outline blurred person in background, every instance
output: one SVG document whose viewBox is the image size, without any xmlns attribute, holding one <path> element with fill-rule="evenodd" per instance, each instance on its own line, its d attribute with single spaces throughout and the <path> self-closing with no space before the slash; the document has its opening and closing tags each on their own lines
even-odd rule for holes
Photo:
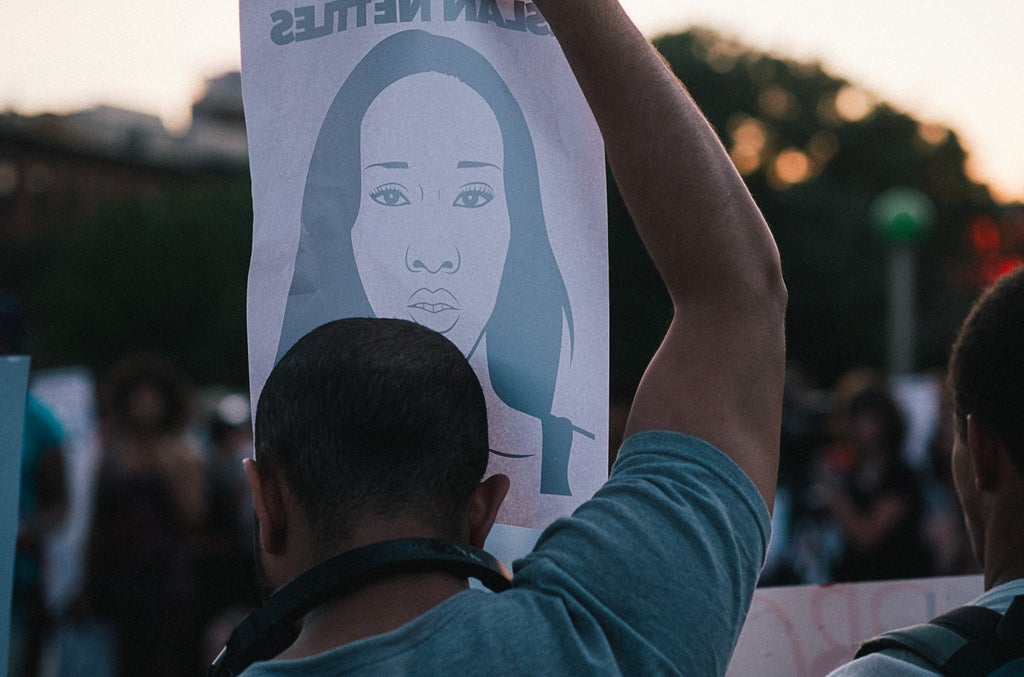
<svg viewBox="0 0 1024 677">
<path fill-rule="evenodd" d="M 773 541 L 762 579 L 764 585 L 824 584 L 833 582 L 836 568 L 845 548 L 843 531 L 829 509 L 828 496 L 822 488 L 851 473 L 856 451 L 850 441 L 850 406 L 857 395 L 866 390 L 885 387 L 885 378 L 879 373 L 869 368 L 854 368 L 843 374 L 826 394 L 817 391 L 796 371 L 791 371 L 784 403 L 782 458 L 780 466 L 780 480 L 784 501 L 773 517 Z"/>
<path fill-rule="evenodd" d="M 200 625 L 204 629 L 203 650 L 200 667 L 205 670 L 223 645 L 235 624 L 260 602 L 254 560 L 252 498 L 243 468 L 243 460 L 253 456 L 253 436 L 250 406 L 248 396 L 234 393 L 217 398 L 207 416 L 204 462 L 209 498 L 207 516 L 203 524 L 199 553 Z"/>
<path fill-rule="evenodd" d="M 844 550 L 836 563 L 832 578 L 837 582 L 904 578 L 930 575 L 932 569 L 929 553 L 920 537 L 924 502 L 920 482 L 914 473 L 900 458 L 906 429 L 904 419 L 893 398 L 883 389 L 869 386 L 850 400 L 845 440 L 829 451 L 824 464 L 818 470 L 814 487 L 827 513 L 839 527 Z"/>
<path fill-rule="evenodd" d="M 788 364 L 783 401 L 779 473 L 775 504 L 772 516 L 772 534 L 768 552 L 759 582 L 760 586 L 790 585 L 825 582 L 826 573 L 819 565 L 817 554 L 824 554 L 814 541 L 821 533 L 815 530 L 816 515 L 806 498 L 815 453 L 827 444 L 826 417 L 828 410 L 828 394 L 816 386 L 798 369 Z"/>
<path fill-rule="evenodd" d="M 68 506 L 68 495 L 62 443 L 63 433 L 61 425 L 54 415 L 36 398 L 27 394 L 19 483 L 19 519 L 11 605 L 12 629 L 7 674 L 11 677 L 35 677 L 39 670 L 42 645 L 51 628 L 51 618 L 44 601 L 43 580 L 47 539 L 64 523 Z M 27 326 L 27 316 L 20 303 L 12 297 L 0 295 L 0 355 L 22 354 Z"/>
<path fill-rule="evenodd" d="M 827 436 L 831 443 L 827 450 L 830 460 L 835 463 L 847 464 L 851 453 L 848 442 L 852 401 L 866 390 L 885 390 L 888 386 L 886 377 L 880 372 L 874 369 L 865 367 L 855 367 L 844 372 L 832 386 L 829 398 L 830 402 L 825 423 Z"/>
<path fill-rule="evenodd" d="M 199 660 L 197 545 L 208 505 L 207 483 L 199 453 L 186 435 L 193 399 L 187 379 L 174 364 L 159 356 L 141 354 L 127 357 L 115 366 L 100 387 L 98 399 L 104 440 L 103 456 L 98 474 L 83 588 L 73 611 L 75 618 L 95 617 L 109 624 L 114 631 L 120 677 L 194 674 Z"/>
</svg>

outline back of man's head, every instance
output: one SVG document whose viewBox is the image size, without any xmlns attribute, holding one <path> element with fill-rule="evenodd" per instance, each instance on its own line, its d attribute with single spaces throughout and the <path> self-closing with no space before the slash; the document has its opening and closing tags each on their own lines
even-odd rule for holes
<svg viewBox="0 0 1024 677">
<path fill-rule="evenodd" d="M 975 302 L 956 339 L 950 360 L 949 377 L 953 395 L 958 435 L 966 441 L 966 417 L 972 415 L 1005 444 L 1020 475 L 1024 476 L 1024 265 L 1001 278 Z"/>
<path fill-rule="evenodd" d="M 278 467 L 304 507 L 321 554 L 329 554 L 335 543 L 347 539 L 362 519 L 416 518 L 444 537 L 455 537 L 470 494 L 484 476 L 489 452 L 485 401 L 478 380 L 461 352 L 442 335 L 405 320 L 350 318 L 327 323 L 300 339 L 279 361 L 262 390 L 256 413 L 255 440 L 257 462 Z"/>
</svg>

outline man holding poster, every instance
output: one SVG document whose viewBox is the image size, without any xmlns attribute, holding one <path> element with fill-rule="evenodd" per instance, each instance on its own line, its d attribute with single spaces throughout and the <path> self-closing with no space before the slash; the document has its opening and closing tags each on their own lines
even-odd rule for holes
<svg viewBox="0 0 1024 677">
<path fill-rule="evenodd" d="M 767 545 L 777 466 L 784 364 L 784 291 L 777 249 L 765 222 L 716 136 L 686 92 L 615 0 L 538 0 L 535 5 L 556 37 L 600 128 L 616 180 L 675 305 L 675 318 L 639 386 L 612 476 L 594 497 L 546 529 L 509 584 L 481 548 L 511 483 L 504 473 L 483 474 L 491 452 L 485 391 L 470 368 L 475 350 L 434 320 L 341 319 L 287 341 L 289 310 L 283 313 L 282 356 L 263 386 L 256 416 L 256 458 L 245 463 L 259 520 L 258 547 L 266 588 L 278 592 L 234 634 L 216 668 L 224 675 L 447 674 L 723 674 L 747 611 Z M 409 138 L 398 155 L 389 138 L 358 141 L 365 208 L 400 209 L 442 194 L 441 204 L 471 211 L 475 205 L 519 201 L 509 194 L 532 179 L 528 169 L 512 160 L 508 146 L 522 143 L 483 93 L 488 108 L 453 123 L 452 146 L 465 125 L 498 122 L 504 147 L 497 160 L 479 150 L 456 161 L 451 173 L 468 172 L 455 194 L 442 192 L 444 169 L 413 178 L 419 156 Z M 426 77 L 437 92 L 464 79 L 432 73 L 393 79 L 392 94 L 410 102 L 409 125 L 429 130 L 437 104 L 417 92 Z M 411 243 L 404 257 L 409 270 L 431 274 L 462 270 L 470 245 L 415 252 Z M 513 208 L 508 217 L 479 226 L 496 232 L 506 272 L 513 253 Z M 316 261 L 313 219 L 304 218 L 298 253 L 321 280 L 325 261 Z M 361 225 L 362 207 L 352 207 L 351 247 L 380 235 Z M 288 302 L 317 293 L 296 278 L 304 267 L 296 260 Z M 365 291 L 374 317 L 388 290 Z M 499 590 L 499 595 L 467 588 L 470 575 Z M 376 221 L 374 228 L 405 229 L 398 215 Z M 555 294 L 554 311 L 572 331 L 568 308 Z M 431 299 L 420 310 L 442 314 L 445 302 Z M 343 133 L 329 132 L 327 145 L 343 143 Z M 476 290 L 487 306 L 492 292 Z M 374 116 L 374 93 L 364 115 Z"/>
</svg>

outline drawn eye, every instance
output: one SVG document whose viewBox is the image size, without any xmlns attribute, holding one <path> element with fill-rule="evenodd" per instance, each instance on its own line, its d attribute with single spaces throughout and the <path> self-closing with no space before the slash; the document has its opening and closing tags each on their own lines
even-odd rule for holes
<svg viewBox="0 0 1024 677">
<path fill-rule="evenodd" d="M 397 207 L 409 205 L 410 201 L 406 194 L 406 188 L 400 184 L 394 183 L 388 183 L 377 187 L 369 193 L 369 197 L 377 203 L 387 207 Z"/>
<path fill-rule="evenodd" d="M 493 189 L 488 185 L 484 183 L 472 183 L 461 187 L 458 194 L 453 202 L 452 206 L 457 207 L 473 209 L 485 206 L 494 199 L 495 194 Z"/>
</svg>

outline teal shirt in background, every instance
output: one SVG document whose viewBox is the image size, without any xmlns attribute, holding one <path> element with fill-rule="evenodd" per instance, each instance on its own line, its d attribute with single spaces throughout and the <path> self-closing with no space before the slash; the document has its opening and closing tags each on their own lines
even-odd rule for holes
<svg viewBox="0 0 1024 677">
<path fill-rule="evenodd" d="M 654 431 L 636 435 L 625 441 L 607 484 L 570 517 L 558 520 L 545 530 L 532 553 L 516 563 L 513 589 L 499 594 L 472 589 L 458 594 L 400 628 L 305 659 L 257 663 L 244 672 L 245 677 L 332 677 L 338 675 L 460 675 L 691 675 L 703 677 L 724 674 L 747 613 L 771 532 L 768 510 L 752 482 L 726 455 L 699 439 L 672 432 Z"/>
<path fill-rule="evenodd" d="M 57 418 L 37 399 L 29 393 L 26 403 L 19 485 L 19 520 L 24 521 L 32 518 L 37 514 L 36 478 L 41 460 L 46 452 L 59 447 L 63 440 L 63 430 Z M 33 557 L 19 553 L 16 557 L 14 582 L 16 586 L 33 586 L 38 580 L 38 564 Z"/>
</svg>

